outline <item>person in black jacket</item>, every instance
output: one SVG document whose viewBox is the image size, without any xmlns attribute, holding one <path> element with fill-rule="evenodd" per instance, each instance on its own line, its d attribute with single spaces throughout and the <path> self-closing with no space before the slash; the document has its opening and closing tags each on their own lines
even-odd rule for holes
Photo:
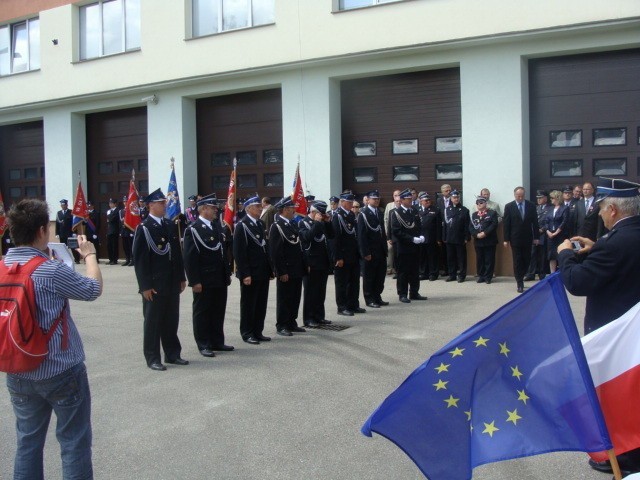
<svg viewBox="0 0 640 480">
<path fill-rule="evenodd" d="M 328 240 L 334 237 L 330 217 L 327 213 L 328 205 L 322 201 L 315 201 L 311 204 L 309 214 L 299 222 L 299 233 L 307 267 L 307 274 L 303 279 L 304 292 L 303 297 L 303 322 L 305 326 L 314 327 L 333 323 L 325 318 L 325 311 L 326 289 L 328 277 L 331 266 L 331 257 L 328 245 Z"/>
<path fill-rule="evenodd" d="M 269 234 L 269 250 L 276 278 L 277 298 L 276 324 L 277 334 L 284 336 L 292 336 L 292 332 L 305 332 L 304 328 L 298 326 L 297 320 L 302 291 L 303 277 L 306 273 L 306 269 L 303 252 L 298 231 L 298 225 L 292 221 L 295 215 L 296 205 L 290 197 L 284 197 L 275 206 L 277 213 L 274 222 L 271 226 Z"/>
<path fill-rule="evenodd" d="M 506 204 L 504 212 L 504 240 L 503 244 L 505 248 L 511 246 L 513 262 L 514 274 L 517 284 L 517 289 L 518 293 L 523 293 L 524 289 L 524 278 L 529 266 L 531 255 L 531 246 L 539 243 L 538 239 L 539 229 L 536 207 L 530 202 L 525 199 L 525 188 L 520 186 L 514 189 L 514 196 L 515 200 Z"/>
<path fill-rule="evenodd" d="M 224 326 L 228 287 L 231 282 L 231 267 L 227 260 L 224 244 L 224 237 L 220 224 L 217 220 L 218 206 L 216 195 L 211 193 L 196 202 L 196 211 L 198 215 L 185 230 L 183 245 L 183 257 L 187 279 L 193 294 L 193 330 L 196 343 L 201 355 L 208 357 L 215 357 L 214 351 L 232 351 L 234 346 L 225 345 Z"/>
<path fill-rule="evenodd" d="M 602 220 L 599 215 L 599 204 L 595 201 L 594 192 L 595 194 L 594 185 L 590 182 L 585 182 L 582 187 L 582 191 L 584 198 L 577 201 L 576 204 L 577 235 L 588 238 L 593 241 L 600 237 L 604 233 L 603 230 Z"/>
<path fill-rule="evenodd" d="M 65 198 L 60 201 L 61 210 L 58 211 L 56 215 L 56 223 L 55 234 L 59 239 L 60 243 L 66 244 L 68 238 L 73 236 L 72 227 L 73 217 L 72 211 L 67 208 L 68 202 Z M 72 252 L 75 262 L 76 263 L 80 263 L 80 255 L 72 248 Z"/>
<path fill-rule="evenodd" d="M 469 230 L 470 217 L 469 210 L 461 204 L 459 192 L 455 189 L 451 194 L 451 200 L 450 205 L 446 208 L 444 217 L 446 220 L 443 225 L 443 240 L 446 245 L 448 273 L 447 282 L 456 280 L 456 275 L 459 283 L 465 282 L 467 270 L 467 261 L 466 244 L 471 238 Z"/>
<path fill-rule="evenodd" d="M 109 201 L 109 209 L 106 213 L 107 219 L 107 238 L 108 260 L 108 265 L 116 265 L 118 260 L 119 254 L 118 249 L 119 251 L 118 241 L 120 228 L 119 223 L 119 211 L 117 207 L 117 200 L 111 198 Z"/>
<path fill-rule="evenodd" d="M 179 297 L 186 287 L 186 280 L 179 236 L 175 225 L 164 218 L 166 207 L 166 198 L 159 188 L 144 199 L 149 206 L 149 217 L 137 227 L 133 242 L 133 255 L 135 271 L 143 304 L 144 326 L 143 325 L 144 339 L 143 350 L 148 367 L 156 371 L 163 371 L 167 368 L 161 363 L 160 344 L 164 350 L 166 363 L 178 365 L 188 365 L 188 361 L 180 357 L 181 345 L 177 335 L 179 323 Z"/>
<path fill-rule="evenodd" d="M 262 342 L 270 341 L 271 338 L 263 335 L 264 323 L 266 315 L 270 281 L 273 277 L 273 273 L 269 255 L 264 224 L 260 219 L 262 208 L 260 198 L 256 195 L 244 201 L 244 212 L 246 212 L 241 221 L 237 222 L 233 237 L 233 249 L 236 266 L 236 276 L 239 280 L 241 292 L 240 301 L 240 332 L 244 342 L 254 345 L 258 345 Z"/>
<path fill-rule="evenodd" d="M 441 214 L 437 206 L 434 205 L 428 193 L 424 192 L 419 197 L 421 205 L 419 209 L 421 224 L 421 234 L 425 237 L 425 241 L 420 247 L 420 280 L 436 281 L 439 275 L 439 266 L 438 245 L 441 244 Z"/>
<path fill-rule="evenodd" d="M 548 211 L 552 207 L 548 203 L 548 194 L 546 190 L 537 190 L 536 197 L 537 204 L 536 209 L 539 227 L 538 232 L 538 245 L 532 245 L 531 254 L 530 265 L 528 269 L 527 274 L 524 278 L 525 281 L 531 281 L 535 279 L 536 273 L 541 281 L 550 271 L 548 257 L 548 240 L 546 232 L 546 219 Z"/>
<path fill-rule="evenodd" d="M 385 228 L 382 214 L 378 208 L 381 197 L 376 189 L 366 194 L 367 204 L 360 212 L 357 218 L 357 237 L 360 255 L 363 260 L 363 292 L 366 304 L 372 308 L 378 308 L 389 304 L 381 299 L 381 294 L 384 289 L 384 284 L 386 275 L 388 246 Z"/>
<path fill-rule="evenodd" d="M 360 275 L 359 254 L 356 233 L 356 218 L 352 211 L 353 203 L 355 198 L 352 193 L 342 193 L 340 197 L 340 205 L 332 215 L 332 226 L 334 233 L 333 252 L 335 291 L 338 315 L 352 316 L 356 313 L 363 313 L 367 311 L 359 306 Z"/>
<path fill-rule="evenodd" d="M 480 196 L 476 198 L 476 205 L 477 211 L 472 214 L 469 228 L 471 235 L 474 239 L 474 245 L 476 256 L 476 264 L 478 277 L 477 282 L 491 284 L 495 267 L 495 260 L 496 246 L 498 242 L 497 234 L 498 218 L 497 213 L 493 210 L 487 208 L 487 202 L 484 197 Z"/>
<path fill-rule="evenodd" d="M 421 234 L 421 228 L 419 215 L 412 207 L 412 195 L 410 189 L 406 189 L 400 193 L 400 206 L 390 214 L 390 220 L 393 236 L 396 242 L 398 263 L 397 268 L 397 292 L 401 303 L 409 303 L 413 300 L 427 300 L 427 297 L 419 294 L 420 281 L 419 276 L 419 251 L 418 246 L 424 242 L 425 238 Z"/>
</svg>

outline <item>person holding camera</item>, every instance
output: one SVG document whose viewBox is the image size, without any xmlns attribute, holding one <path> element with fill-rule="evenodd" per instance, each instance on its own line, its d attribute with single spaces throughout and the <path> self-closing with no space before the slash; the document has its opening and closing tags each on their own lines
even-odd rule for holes
<svg viewBox="0 0 640 480">
<path fill-rule="evenodd" d="M 93 301 L 101 295 L 103 283 L 94 245 L 83 235 L 77 236 L 78 246 L 76 252 L 86 262 L 86 276 L 81 275 L 60 260 L 51 260 L 48 252 L 49 230 L 49 211 L 46 203 L 36 199 L 24 199 L 12 206 L 8 214 L 9 230 L 16 247 L 10 249 L 3 261 L 7 267 L 17 263 L 23 265 L 35 257 L 45 257 L 45 261 L 37 267 L 31 276 L 34 285 L 37 322 L 43 329 L 49 330 L 58 318 L 62 317 L 48 345 L 49 354 L 35 370 L 17 374 L 8 374 L 6 380 L 16 418 L 17 446 L 14 467 L 14 478 L 43 479 L 43 451 L 52 412 L 57 416 L 56 436 L 60 444 L 63 478 L 93 478 L 91 451 L 92 438 L 90 393 L 82 341 L 71 314 L 69 300 Z"/>
</svg>

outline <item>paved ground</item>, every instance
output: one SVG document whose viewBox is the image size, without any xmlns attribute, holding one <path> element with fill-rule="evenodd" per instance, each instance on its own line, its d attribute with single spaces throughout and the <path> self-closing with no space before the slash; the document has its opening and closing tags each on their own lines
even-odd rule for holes
<svg viewBox="0 0 640 480">
<path fill-rule="evenodd" d="M 102 265 L 106 285 L 102 297 L 93 303 L 72 302 L 72 311 L 84 340 L 93 399 L 94 467 L 97 479 L 419 479 L 423 477 L 411 461 L 396 447 L 382 437 L 366 438 L 358 431 L 367 417 L 406 376 L 446 342 L 517 295 L 513 278 L 499 278 L 491 285 L 478 285 L 471 279 L 465 283 L 423 282 L 421 292 L 429 296 L 429 301 L 403 305 L 398 302 L 390 276 L 384 296 L 392 305 L 338 322 L 352 327 L 341 332 L 312 331 L 289 338 L 275 336 L 275 283 L 272 287 L 265 334 L 274 337 L 272 342 L 255 347 L 241 342 L 239 334 L 239 287 L 236 279 L 230 289 L 226 324 L 227 342 L 237 348 L 209 360 L 199 355 L 192 338 L 190 292 L 182 294 L 180 335 L 184 357 L 192 362 L 186 367 L 170 366 L 167 372 L 153 372 L 146 367 L 141 351 L 142 339 L 141 303 L 132 268 Z M 610 479 L 589 469 L 583 453 L 558 453 L 488 465 L 475 469 L 475 478 L 496 480 L 565 478 L 570 479 Z M 14 425 L 3 377 L 0 373 L 0 479 L 11 478 L 14 449 Z M 51 427 L 46 449 L 46 478 L 61 479 L 58 445 Z M 327 306 L 328 318 L 336 321 L 332 276 L 330 277 Z M 580 324 L 584 310 L 584 299 L 571 299 L 575 316 Z"/>
</svg>

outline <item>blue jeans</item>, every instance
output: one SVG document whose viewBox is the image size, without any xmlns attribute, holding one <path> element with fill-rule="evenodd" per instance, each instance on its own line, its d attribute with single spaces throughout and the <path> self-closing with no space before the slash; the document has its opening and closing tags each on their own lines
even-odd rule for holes
<svg viewBox="0 0 640 480">
<path fill-rule="evenodd" d="M 43 450 L 52 410 L 57 416 L 56 435 L 61 447 L 63 478 L 69 480 L 92 479 L 91 443 L 92 437 L 90 418 L 91 410 L 91 400 L 86 368 L 83 362 L 52 378 L 39 381 L 24 380 L 12 375 L 7 375 L 7 384 L 16 418 L 17 448 L 14 469 L 14 480 L 40 480 L 44 478 L 43 467 Z"/>
</svg>

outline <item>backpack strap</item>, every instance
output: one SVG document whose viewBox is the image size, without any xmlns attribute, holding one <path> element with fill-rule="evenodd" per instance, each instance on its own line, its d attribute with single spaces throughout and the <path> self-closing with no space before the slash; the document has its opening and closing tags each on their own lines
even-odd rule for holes
<svg viewBox="0 0 640 480">
<path fill-rule="evenodd" d="M 49 259 L 44 257 L 37 255 L 28 260 L 25 264 L 21 265 L 17 262 L 15 262 L 9 267 L 6 266 L 4 260 L 1 262 L 2 266 L 6 269 L 6 273 L 11 274 L 15 274 L 20 268 L 20 272 L 30 276 L 41 264 Z"/>
</svg>

